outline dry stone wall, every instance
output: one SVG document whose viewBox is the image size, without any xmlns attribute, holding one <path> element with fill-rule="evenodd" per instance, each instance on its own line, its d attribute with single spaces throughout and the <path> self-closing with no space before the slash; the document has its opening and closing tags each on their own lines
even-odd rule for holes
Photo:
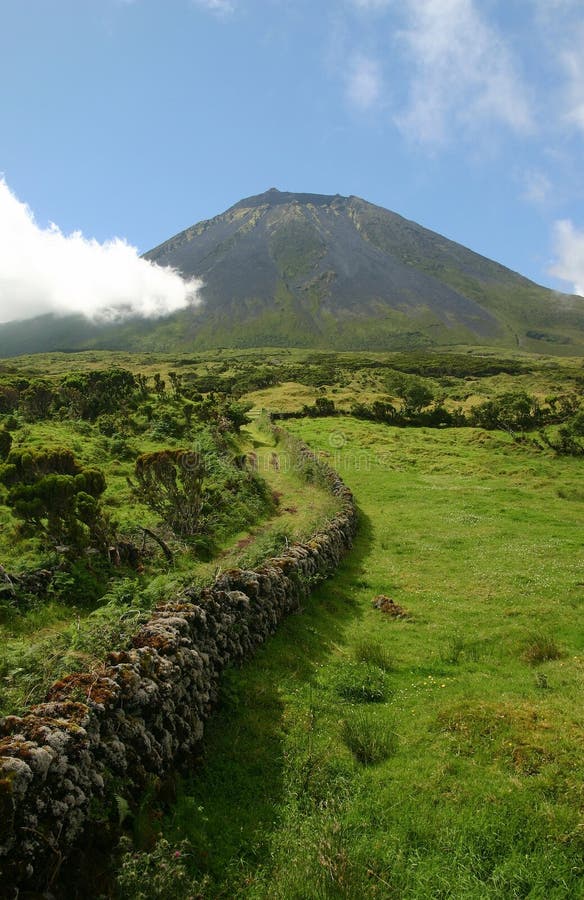
<svg viewBox="0 0 584 900">
<path fill-rule="evenodd" d="M 202 737 L 204 724 L 217 698 L 221 673 L 227 665 L 241 663 L 274 632 L 282 618 L 301 607 L 315 582 L 333 572 L 351 545 L 356 528 L 356 512 L 352 494 L 334 471 L 320 463 L 304 445 L 287 443 L 302 467 L 316 471 L 340 502 L 339 512 L 306 543 L 297 543 L 253 571 L 231 570 L 219 577 L 212 586 L 197 592 L 186 590 L 181 599 L 161 605 L 134 637 L 132 649 L 111 653 L 100 671 L 70 675 L 52 686 L 43 702 L 21 717 L 10 716 L 0 721 L 0 896 L 16 896 L 20 888 L 43 889 L 52 879 L 82 834 L 91 815 L 91 806 L 109 791 L 133 796 L 154 776 L 163 776 L 193 750 Z"/>
</svg>

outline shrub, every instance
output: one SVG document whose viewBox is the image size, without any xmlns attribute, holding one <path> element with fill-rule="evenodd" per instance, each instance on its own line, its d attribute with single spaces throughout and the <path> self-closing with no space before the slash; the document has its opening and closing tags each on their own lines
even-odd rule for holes
<svg viewBox="0 0 584 900">
<path fill-rule="evenodd" d="M 107 550 L 111 528 L 98 500 L 107 486 L 101 470 L 90 468 L 83 468 L 75 459 L 70 449 L 62 448 L 39 452 L 32 448 L 22 448 L 10 452 L 5 464 L 0 467 L 0 482 L 8 488 L 7 502 L 16 518 L 21 519 L 27 532 L 41 537 L 49 544 L 63 544 L 78 552 L 91 544 L 102 552 Z"/>
<path fill-rule="evenodd" d="M 111 455 L 115 460 L 130 460 L 135 458 L 136 453 L 132 446 L 120 434 L 115 434 L 111 439 L 110 447 L 109 447 Z"/>
<path fill-rule="evenodd" d="M 555 438 L 550 437 L 546 432 L 541 432 L 540 435 L 545 444 L 555 451 L 558 456 L 580 456 L 584 455 L 584 443 L 580 433 L 577 429 L 581 426 L 577 423 L 575 428 L 573 422 L 569 422 L 559 427 Z"/>
<path fill-rule="evenodd" d="M 87 559 L 77 559 L 53 574 L 48 589 L 48 596 L 69 605 L 90 605 L 97 601 L 103 593 L 107 585 L 107 578 L 111 574 L 106 558 L 92 558 L 90 563 Z"/>
<path fill-rule="evenodd" d="M 325 397 L 318 397 L 313 406 L 304 405 L 303 410 L 304 414 L 311 417 L 327 417 L 336 415 L 336 410 L 334 401 L 332 399 Z"/>
<path fill-rule="evenodd" d="M 23 391 L 20 397 L 20 407 L 25 419 L 31 422 L 47 418 L 54 400 L 55 396 L 49 385 L 41 381 L 34 381 Z"/>
<path fill-rule="evenodd" d="M 195 535 L 200 529 L 200 519 L 203 500 L 203 481 L 206 473 L 205 461 L 202 454 L 184 449 L 167 449 L 142 455 L 136 460 L 135 471 L 136 482 L 129 482 L 135 496 L 160 515 L 161 519 L 177 534 L 184 536 Z"/>
<path fill-rule="evenodd" d="M 170 412 L 164 412 L 156 418 L 151 428 L 151 435 L 153 439 L 158 440 L 166 438 L 179 438 L 184 434 L 185 424 Z"/>
<path fill-rule="evenodd" d="M 358 761 L 365 765 L 375 764 L 384 761 L 396 752 L 398 742 L 396 733 L 384 723 L 379 722 L 369 711 L 358 710 L 351 717 L 344 720 L 342 724 L 342 739 Z"/>
<path fill-rule="evenodd" d="M 532 429 L 538 427 L 542 421 L 542 413 L 538 399 L 522 391 L 517 392 L 506 392 L 495 398 L 473 407 L 470 412 L 470 423 L 488 430 L 502 429 L 507 431 Z"/>
<path fill-rule="evenodd" d="M 68 415 L 93 421 L 103 413 L 118 413 L 120 409 L 131 400 L 137 386 L 136 379 L 132 373 L 122 368 L 115 366 L 105 370 L 95 370 L 88 372 L 71 372 L 62 379 L 59 389 L 58 404 L 67 411 Z"/>
<path fill-rule="evenodd" d="M 120 420 L 115 414 L 107 413 L 98 417 L 97 421 L 97 425 L 99 433 L 108 437 L 111 437 L 120 430 Z"/>
<path fill-rule="evenodd" d="M 11 413 L 18 409 L 19 401 L 19 393 L 17 389 L 10 385 L 0 385 L 0 413 Z"/>
<path fill-rule="evenodd" d="M 8 432 L 16 431 L 20 426 L 20 421 L 13 415 L 8 415 L 4 421 L 4 427 Z"/>
<path fill-rule="evenodd" d="M 237 433 L 243 425 L 249 424 L 251 420 L 247 414 L 252 409 L 253 404 L 249 402 L 232 402 L 224 405 L 221 411 L 223 416 L 229 425 L 229 429 Z"/>
<path fill-rule="evenodd" d="M 395 389 L 398 397 L 401 398 L 404 404 L 404 412 L 408 415 L 414 415 L 420 412 L 424 407 L 428 407 L 434 399 L 434 395 L 430 385 L 417 377 L 403 375 L 400 379 Z"/>
</svg>

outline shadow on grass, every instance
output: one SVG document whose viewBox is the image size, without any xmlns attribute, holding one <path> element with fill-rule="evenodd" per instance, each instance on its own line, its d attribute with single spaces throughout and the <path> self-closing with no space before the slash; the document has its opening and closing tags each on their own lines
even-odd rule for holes
<svg viewBox="0 0 584 900">
<path fill-rule="evenodd" d="M 198 873 L 209 874 L 216 883 L 221 882 L 228 870 L 247 869 L 261 864 L 268 855 L 273 827 L 277 827 L 284 786 L 286 718 L 283 695 L 290 697 L 312 686 L 322 664 L 342 641 L 347 625 L 363 612 L 353 597 L 363 578 L 365 561 L 371 550 L 372 532 L 368 518 L 361 513 L 355 545 L 334 576 L 321 584 L 312 594 L 304 609 L 284 621 L 275 635 L 242 668 L 226 672 L 220 706 L 206 727 L 201 759 L 194 766 L 193 774 L 179 781 L 177 799 L 162 825 L 165 835 L 174 842 L 187 838 L 193 849 L 190 861 Z"/>
</svg>

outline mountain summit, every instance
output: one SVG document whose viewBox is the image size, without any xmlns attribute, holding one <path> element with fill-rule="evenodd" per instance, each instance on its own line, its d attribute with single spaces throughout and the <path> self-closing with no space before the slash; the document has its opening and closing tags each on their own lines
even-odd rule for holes
<svg viewBox="0 0 584 900">
<path fill-rule="evenodd" d="M 157 321 L 136 320 L 97 326 L 79 317 L 61 318 L 50 317 L 0 326 L 0 356 L 44 350 L 89 348 L 183 350 L 219 347 L 288 346 L 339 349 L 401 349 L 466 344 L 518 347 L 532 351 L 575 354 L 584 352 L 584 299 L 551 291 L 498 264 L 399 215 L 354 196 L 283 192 L 275 188 L 240 201 L 222 214 L 188 228 L 144 255 L 148 260 L 177 268 L 185 276 L 203 279 L 202 304 Z"/>
<path fill-rule="evenodd" d="M 273 189 L 240 201 L 221 215 L 188 228 L 145 255 L 151 261 L 176 267 L 186 276 L 200 276 L 204 283 L 202 308 L 189 313 L 188 336 L 198 346 L 247 346 L 276 345 L 379 349 L 417 345 L 471 343 L 519 346 L 534 350 L 567 345 L 573 339 L 584 339 L 584 301 L 544 289 L 510 270 L 400 216 L 357 197 L 284 192 Z"/>
</svg>

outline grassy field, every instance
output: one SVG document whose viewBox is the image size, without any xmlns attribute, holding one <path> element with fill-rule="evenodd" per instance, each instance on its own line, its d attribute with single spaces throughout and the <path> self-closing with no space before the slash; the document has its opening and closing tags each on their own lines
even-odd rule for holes
<svg viewBox="0 0 584 900">
<path fill-rule="evenodd" d="M 148 794 L 123 816 L 142 854 L 134 858 L 136 872 L 119 896 L 136 900 L 143 884 L 145 859 L 161 833 L 169 841 L 168 852 L 155 849 L 157 876 L 167 875 L 159 898 L 197 896 L 261 900 L 320 900 L 324 898 L 584 898 L 584 738 L 583 725 L 584 637 L 581 626 L 584 592 L 582 456 L 556 455 L 534 428 L 526 439 L 510 429 L 395 427 L 342 414 L 327 418 L 297 418 L 284 423 L 328 460 L 354 491 L 360 510 L 360 529 L 354 549 L 335 577 L 317 589 L 302 613 L 291 617 L 249 665 L 227 673 L 221 707 L 207 727 L 202 759 L 162 811 Z M 476 351 L 448 354 L 321 354 L 291 350 L 220 351 L 187 355 L 85 353 L 11 359 L 0 372 L 9 387 L 26 377 L 47 378 L 55 387 L 66 372 L 120 365 L 149 376 L 181 373 L 183 394 L 150 391 L 118 416 L 115 434 L 101 434 L 99 420 L 89 422 L 55 409 L 40 421 L 28 421 L 24 407 L 0 417 L 10 427 L 15 449 L 68 446 L 83 465 L 102 468 L 108 484 L 103 503 L 125 537 L 139 524 L 162 528 L 155 513 L 136 503 L 127 482 L 138 453 L 181 446 L 208 426 L 203 419 L 184 429 L 186 404 L 250 401 L 254 420 L 262 409 L 296 413 L 323 397 L 345 412 L 355 403 L 404 402 L 398 388 L 403 374 L 424 383 L 437 403 L 465 410 L 510 391 L 525 391 L 544 406 L 555 394 L 582 400 L 584 377 L 581 360 Z M 177 536 L 163 531 L 175 555 L 169 567 L 158 549 L 141 571 L 105 572 L 100 596 L 84 597 L 86 566 L 57 571 L 50 596 L 19 610 L 6 589 L 0 607 L 0 712 L 16 712 L 42 697 L 48 683 L 69 670 L 95 666 L 107 651 L 126 642 L 155 601 L 171 597 L 188 581 L 201 584 L 233 565 L 252 566 L 290 540 L 303 539 L 335 510 L 331 498 L 273 459 L 274 443 L 253 422 L 229 438 L 228 454 L 255 454 L 257 468 L 277 500 L 271 511 L 250 518 L 239 508 L 235 526 L 220 533 L 205 560 Z M 8 571 L 35 570 L 48 557 L 37 540 L 22 539 L 7 505 L 0 508 L 0 560 Z M 371 605 L 380 594 L 390 599 L 382 610 Z M 553 438 L 562 420 L 544 424 Z"/>
<path fill-rule="evenodd" d="M 203 765 L 181 788 L 179 799 L 163 824 L 171 843 L 187 837 L 191 847 L 185 862 L 199 879 L 207 876 L 204 896 L 263 898 L 383 897 L 572 898 L 583 896 L 583 736 L 584 638 L 581 627 L 584 581 L 581 464 L 578 459 L 559 459 L 514 442 L 505 435 L 474 430 L 395 429 L 344 419 L 293 422 L 292 429 L 325 455 L 355 492 L 362 514 L 357 545 L 337 576 L 317 591 L 302 615 L 291 618 L 254 661 L 229 677 L 221 712 L 208 727 Z M 405 614 L 398 619 L 371 606 L 381 593 L 392 598 Z"/>
</svg>

